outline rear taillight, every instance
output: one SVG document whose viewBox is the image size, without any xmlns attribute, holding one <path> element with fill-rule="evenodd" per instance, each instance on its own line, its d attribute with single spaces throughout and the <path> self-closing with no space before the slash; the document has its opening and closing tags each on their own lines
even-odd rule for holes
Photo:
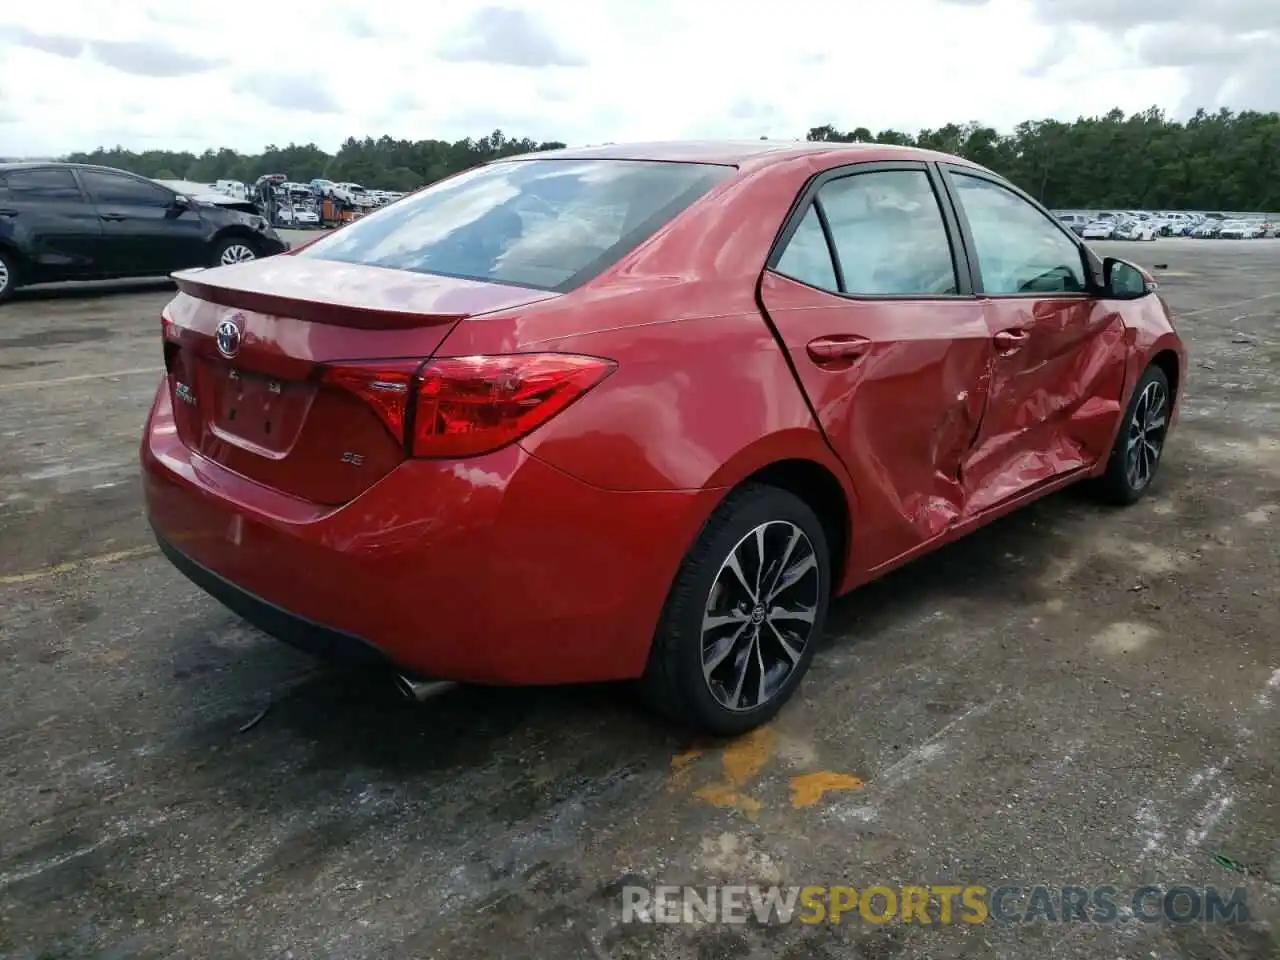
<svg viewBox="0 0 1280 960">
<path fill-rule="evenodd" d="M 322 376 L 323 382 L 346 391 L 366 403 L 378 416 L 399 442 L 404 443 L 410 396 L 414 372 L 422 365 L 422 361 L 388 361 L 368 363 L 351 363 L 327 367 Z"/>
<path fill-rule="evenodd" d="M 501 448 L 525 436 L 571 404 L 616 368 L 614 362 L 594 357 L 551 353 L 447 358 L 431 361 L 418 373 L 410 454 L 417 457 L 454 458 L 474 456 Z"/>
<path fill-rule="evenodd" d="M 427 361 L 342 364 L 328 367 L 321 378 L 325 383 L 345 390 L 368 404 L 412 457 L 450 459 L 471 457 L 495 451 L 524 437 L 570 405 L 610 373 L 617 366 L 613 361 L 578 355 L 549 353 L 443 358 Z"/>
<path fill-rule="evenodd" d="M 175 372 L 175 366 L 179 354 L 181 338 L 179 330 L 169 316 L 166 308 L 161 315 L 162 341 L 163 358 L 165 363 L 166 372 L 171 374 Z"/>
</svg>

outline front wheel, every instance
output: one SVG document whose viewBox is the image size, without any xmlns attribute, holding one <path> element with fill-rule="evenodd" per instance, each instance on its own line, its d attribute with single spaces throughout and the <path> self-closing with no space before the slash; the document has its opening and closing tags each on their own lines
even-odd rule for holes
<svg viewBox="0 0 1280 960">
<path fill-rule="evenodd" d="M 777 488 L 752 484 L 733 492 L 713 514 L 679 568 L 660 620 L 641 689 L 653 706 L 674 720 L 712 734 L 727 736 L 743 733 L 771 719 L 796 690 L 811 663 L 825 620 L 831 588 L 831 560 L 824 529 L 813 511 L 798 497 Z"/>
<path fill-rule="evenodd" d="M 1147 369 L 1133 393 L 1109 458 L 1106 472 L 1096 481 L 1096 491 L 1104 501 L 1121 505 L 1133 504 L 1144 495 L 1153 481 L 1161 460 L 1172 411 L 1172 398 L 1167 375 L 1154 364 Z"/>
<path fill-rule="evenodd" d="M 213 261 L 213 266 L 225 266 L 254 260 L 259 257 L 256 248 L 251 241 L 238 237 L 231 237 L 222 241 L 215 246 Z"/>
</svg>

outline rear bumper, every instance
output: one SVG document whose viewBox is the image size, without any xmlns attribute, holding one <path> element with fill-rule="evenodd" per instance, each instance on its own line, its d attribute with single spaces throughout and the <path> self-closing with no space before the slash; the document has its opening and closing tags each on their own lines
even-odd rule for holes
<svg viewBox="0 0 1280 960">
<path fill-rule="evenodd" d="M 195 584 L 255 627 L 303 651 L 325 659 L 382 668 L 395 666 L 384 653 L 361 638 L 308 620 L 257 597 L 195 562 L 157 532 L 156 537 L 160 550 L 179 571 Z"/>
<path fill-rule="evenodd" d="M 642 674 L 656 623 L 679 563 L 720 492 L 608 492 L 578 481 L 514 446 L 467 462 L 405 461 L 351 502 L 335 509 L 303 502 L 239 476 L 189 450 L 176 435 L 168 389 L 161 385 L 140 448 L 147 515 L 166 553 L 183 573 L 234 611 L 276 637 L 322 654 L 391 665 L 416 677 L 488 683 L 561 683 L 629 678 Z"/>
</svg>

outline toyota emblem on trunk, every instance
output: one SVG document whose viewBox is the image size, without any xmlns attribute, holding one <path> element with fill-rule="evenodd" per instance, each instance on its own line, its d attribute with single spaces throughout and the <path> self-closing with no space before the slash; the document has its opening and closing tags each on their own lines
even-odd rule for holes
<svg viewBox="0 0 1280 960">
<path fill-rule="evenodd" d="M 234 358 L 237 354 L 240 347 L 241 337 L 240 329 L 233 319 L 225 319 L 219 323 L 216 329 L 215 340 L 219 353 L 226 358 Z"/>
</svg>

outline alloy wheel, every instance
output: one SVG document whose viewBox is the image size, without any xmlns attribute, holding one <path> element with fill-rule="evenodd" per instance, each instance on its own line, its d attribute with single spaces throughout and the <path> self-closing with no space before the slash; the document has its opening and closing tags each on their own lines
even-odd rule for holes
<svg viewBox="0 0 1280 960">
<path fill-rule="evenodd" d="M 1164 384 L 1157 379 L 1147 384 L 1137 402 L 1129 425 L 1126 452 L 1126 477 L 1133 490 L 1142 490 L 1150 483 L 1161 454 L 1166 433 L 1168 412 L 1168 395 Z"/>
<path fill-rule="evenodd" d="M 743 712 L 756 709 L 774 698 L 793 674 L 812 635 L 819 606 L 820 574 L 818 557 L 810 538 L 796 525 L 787 521 L 770 521 L 757 526 L 738 541 L 716 574 L 704 611 L 701 635 L 702 667 L 706 685 L 717 702 L 730 711 Z"/>
<path fill-rule="evenodd" d="M 7 291 L 11 281 L 11 276 L 9 268 L 4 259 L 0 258 L 0 295 L 2 295 Z"/>
<path fill-rule="evenodd" d="M 220 265 L 226 265 L 250 261 L 257 258 L 253 249 L 245 244 L 236 243 L 227 246 L 223 251 L 220 258 Z"/>
</svg>

